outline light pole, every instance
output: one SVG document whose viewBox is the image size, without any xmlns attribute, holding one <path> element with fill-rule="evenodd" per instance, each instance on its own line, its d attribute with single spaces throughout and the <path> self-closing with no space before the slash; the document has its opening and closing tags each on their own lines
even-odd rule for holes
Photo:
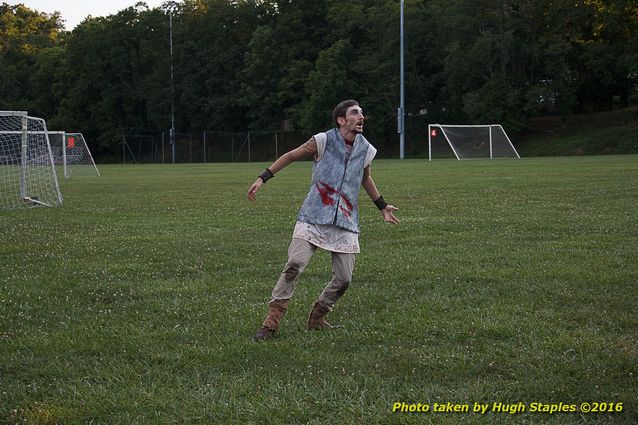
<svg viewBox="0 0 638 425">
<path fill-rule="evenodd" d="M 170 74 L 171 108 L 171 118 L 170 141 L 171 147 L 172 163 L 175 163 L 176 142 L 175 137 L 175 118 L 174 95 L 174 78 L 173 55 L 173 11 L 176 6 L 176 2 L 167 2 L 169 14 L 169 37 L 170 59 Z"/>
<path fill-rule="evenodd" d="M 398 115 L 397 117 L 398 123 L 398 131 L 400 135 L 400 159 L 404 159 L 405 153 L 405 104 L 404 81 L 404 0 L 400 0 L 400 106 L 397 111 Z"/>
</svg>

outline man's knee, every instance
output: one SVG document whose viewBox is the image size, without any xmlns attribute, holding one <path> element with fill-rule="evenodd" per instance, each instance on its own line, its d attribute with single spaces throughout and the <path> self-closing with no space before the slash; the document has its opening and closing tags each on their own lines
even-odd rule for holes
<svg viewBox="0 0 638 425">
<path fill-rule="evenodd" d="M 336 288 L 336 293 L 338 297 L 341 297 L 347 290 L 352 280 L 348 279 L 335 279 L 333 283 L 335 284 Z"/>
<path fill-rule="evenodd" d="M 303 266 L 301 263 L 294 261 L 290 261 L 286 266 L 283 273 L 284 273 L 285 279 L 288 281 L 292 281 L 296 279 L 297 279 L 303 268 Z"/>
<path fill-rule="evenodd" d="M 339 297 L 343 295 L 348 289 L 348 286 L 350 286 L 350 281 L 348 280 L 344 281 L 343 281 L 337 290 L 337 294 Z"/>
</svg>

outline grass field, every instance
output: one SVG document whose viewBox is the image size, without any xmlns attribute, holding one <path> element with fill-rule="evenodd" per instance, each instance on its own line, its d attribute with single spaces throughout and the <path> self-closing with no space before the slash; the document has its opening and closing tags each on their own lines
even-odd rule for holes
<svg viewBox="0 0 638 425">
<path fill-rule="evenodd" d="M 309 184 L 310 163 L 294 163 L 266 185 L 255 204 L 247 202 L 246 189 L 267 164 L 102 166 L 100 178 L 79 178 L 61 182 L 65 202 L 62 208 L 1 212 L 0 284 L 0 423 L 202 423 L 233 424 L 550 423 L 638 423 L 638 156 L 471 161 L 378 160 L 372 173 L 385 199 L 399 207 L 400 226 L 383 223 L 373 203 L 361 197 L 362 245 L 351 287 L 329 318 L 347 327 L 329 332 L 307 332 L 304 327 L 308 311 L 330 276 L 329 254 L 319 251 L 302 277 L 278 337 L 260 345 L 250 340 L 265 314 L 270 291 L 285 262 L 295 216 Z M 396 401 L 434 407 L 434 403 L 468 405 L 470 413 L 392 413 Z M 534 402 L 576 404 L 578 412 L 554 414 L 530 411 Z M 580 403 L 613 403 L 613 413 L 582 413 Z M 515 414 L 491 411 L 497 403 L 522 403 L 526 410 Z M 475 402 L 490 405 L 485 415 L 471 413 Z"/>
</svg>

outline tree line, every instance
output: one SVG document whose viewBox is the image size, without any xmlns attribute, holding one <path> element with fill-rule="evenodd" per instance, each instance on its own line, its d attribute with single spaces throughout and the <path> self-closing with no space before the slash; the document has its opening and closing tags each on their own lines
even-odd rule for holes
<svg viewBox="0 0 638 425">
<path fill-rule="evenodd" d="M 50 128 L 83 131 L 93 143 L 97 155 L 106 158 L 116 153 L 123 134 L 150 134 L 169 130 L 171 121 L 171 92 L 174 100 L 177 132 L 269 130 L 293 129 L 316 132 L 331 126 L 330 110 L 338 101 L 349 98 L 359 99 L 368 118 L 366 132 L 385 155 L 397 156 L 396 110 L 399 105 L 399 0 L 186 0 L 154 9 L 140 2 L 111 16 L 87 18 L 71 31 L 65 31 L 60 13 L 46 14 L 21 5 L 0 5 L 0 110 L 24 110 L 47 119 Z M 638 0 L 405 0 L 405 73 L 407 134 L 411 141 L 427 138 L 427 123 L 501 123 L 511 132 L 525 130 L 530 117 L 551 114 L 566 118 L 571 114 L 622 107 L 637 103 L 638 67 Z M 169 34 L 169 7 L 173 17 L 173 80 L 170 73 Z"/>
</svg>

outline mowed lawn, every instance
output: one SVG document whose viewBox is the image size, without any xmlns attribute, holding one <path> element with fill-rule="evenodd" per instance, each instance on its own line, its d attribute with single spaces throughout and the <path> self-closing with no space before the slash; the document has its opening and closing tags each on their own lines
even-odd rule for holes
<svg viewBox="0 0 638 425">
<path fill-rule="evenodd" d="M 330 277 L 330 255 L 319 251 L 302 276 L 288 312 L 274 340 L 259 344 L 250 339 L 265 316 L 269 294 L 284 264 L 296 214 L 309 186 L 311 162 L 294 163 L 266 184 L 254 204 L 247 201 L 246 190 L 267 164 L 101 165 L 102 178 L 72 178 L 60 183 L 65 200 L 62 208 L 0 211 L 0 423 L 149 423 L 281 424 L 504 423 L 638 423 L 638 155 L 479 161 L 376 160 L 372 175 L 386 200 L 400 208 L 398 227 L 385 223 L 363 191 L 360 200 L 362 253 L 358 256 L 352 285 L 328 318 L 346 327 L 328 332 L 305 331 L 306 314 Z M 532 403 L 577 405 L 576 413 L 532 412 Z M 395 402 L 430 407 L 429 412 L 393 413 Z M 468 413 L 433 412 L 435 403 L 470 407 Z M 492 411 L 495 402 L 526 407 L 515 414 Z M 615 412 L 582 413 L 580 403 L 608 403 L 601 409 Z M 472 413 L 474 403 L 490 404 L 486 414 Z"/>
</svg>

